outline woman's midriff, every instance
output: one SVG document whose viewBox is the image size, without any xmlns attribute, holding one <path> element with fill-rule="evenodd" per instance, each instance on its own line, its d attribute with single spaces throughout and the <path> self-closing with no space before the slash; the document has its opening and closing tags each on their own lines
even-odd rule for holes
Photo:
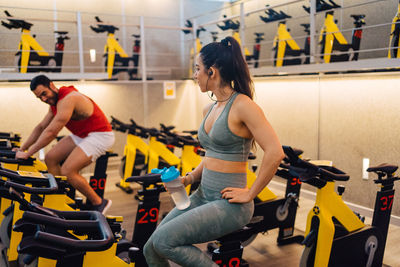
<svg viewBox="0 0 400 267">
<path fill-rule="evenodd" d="M 228 161 L 209 157 L 204 157 L 203 161 L 204 167 L 210 170 L 218 172 L 227 173 L 246 173 L 246 168 L 247 162 Z"/>
</svg>

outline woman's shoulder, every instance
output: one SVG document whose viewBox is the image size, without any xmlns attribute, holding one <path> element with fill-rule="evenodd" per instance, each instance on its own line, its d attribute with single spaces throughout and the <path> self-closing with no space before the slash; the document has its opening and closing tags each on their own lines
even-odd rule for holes
<svg viewBox="0 0 400 267">
<path fill-rule="evenodd" d="M 249 116 L 251 114 L 255 114 L 261 111 L 262 111 L 261 107 L 254 101 L 248 96 L 240 93 L 236 98 L 232 106 L 232 109 L 240 118 Z"/>
<path fill-rule="evenodd" d="M 239 108 L 245 108 L 249 106 L 250 105 L 256 105 L 256 103 L 248 96 L 244 94 L 240 93 L 239 92 L 234 102 L 235 106 L 237 106 Z"/>
</svg>

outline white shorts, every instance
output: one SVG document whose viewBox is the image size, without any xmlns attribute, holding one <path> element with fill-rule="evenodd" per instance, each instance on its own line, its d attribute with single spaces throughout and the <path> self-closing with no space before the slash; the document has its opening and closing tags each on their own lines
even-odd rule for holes
<svg viewBox="0 0 400 267">
<path fill-rule="evenodd" d="M 92 157 L 92 162 L 96 161 L 97 158 L 106 153 L 106 151 L 110 149 L 114 143 L 115 139 L 114 134 L 111 130 L 110 132 L 93 132 L 89 133 L 87 137 L 83 138 L 77 136 L 73 134 L 70 135 L 75 144 L 81 148 L 88 157 Z"/>
</svg>

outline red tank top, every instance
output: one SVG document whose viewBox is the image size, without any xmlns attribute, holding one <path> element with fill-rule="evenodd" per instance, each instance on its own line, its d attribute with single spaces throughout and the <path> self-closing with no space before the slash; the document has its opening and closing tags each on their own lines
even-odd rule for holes
<svg viewBox="0 0 400 267">
<path fill-rule="evenodd" d="M 92 115 L 88 118 L 83 120 L 74 120 L 70 119 L 70 121 L 65 125 L 67 129 L 71 131 L 73 134 L 78 136 L 82 138 L 87 137 L 89 133 L 94 132 L 108 132 L 112 131 L 111 126 L 103 112 L 101 110 L 93 100 L 89 98 L 93 104 L 94 107 Z M 78 92 L 78 90 L 72 86 L 64 87 L 59 88 L 58 95 L 58 101 L 60 101 L 70 93 L 75 91 Z M 57 114 L 57 106 L 51 106 L 52 113 L 55 115 Z"/>
</svg>

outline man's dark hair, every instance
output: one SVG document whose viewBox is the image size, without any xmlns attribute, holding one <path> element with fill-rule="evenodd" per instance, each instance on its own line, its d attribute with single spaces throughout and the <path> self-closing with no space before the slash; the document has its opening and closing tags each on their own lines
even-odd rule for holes
<svg viewBox="0 0 400 267">
<path fill-rule="evenodd" d="M 46 87 L 50 88 L 50 83 L 51 81 L 47 76 L 43 75 L 39 75 L 35 77 L 31 80 L 30 87 L 31 91 L 33 91 L 38 87 L 36 86 L 42 85 Z"/>
</svg>

